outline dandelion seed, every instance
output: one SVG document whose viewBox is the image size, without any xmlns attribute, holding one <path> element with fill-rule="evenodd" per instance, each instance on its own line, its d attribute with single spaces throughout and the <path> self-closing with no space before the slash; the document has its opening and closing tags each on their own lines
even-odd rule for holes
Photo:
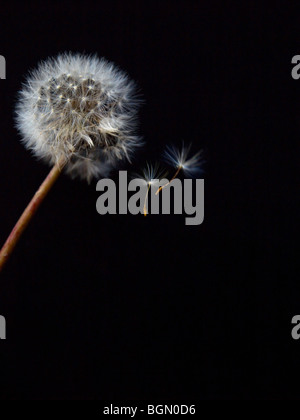
<svg viewBox="0 0 300 420">
<path fill-rule="evenodd" d="M 145 217 L 147 214 L 147 204 L 150 187 L 154 184 L 155 180 L 160 179 L 166 176 L 166 172 L 164 171 L 160 168 L 159 164 L 152 165 L 148 163 L 147 163 L 145 168 L 143 169 L 142 174 L 135 174 L 136 179 L 137 178 L 142 179 L 146 182 L 148 186 L 144 202 L 143 212 Z"/>
<path fill-rule="evenodd" d="M 178 175 L 182 171 L 187 175 L 192 176 L 199 172 L 202 162 L 202 151 L 197 152 L 194 156 L 189 157 L 191 147 L 191 143 L 189 146 L 185 146 L 183 142 L 181 149 L 179 149 L 174 146 L 167 146 L 166 150 L 164 154 L 164 158 L 167 163 L 176 168 L 176 172 L 175 173 L 168 183 L 158 189 L 155 194 L 157 194 L 164 188 L 170 184 Z"/>
</svg>

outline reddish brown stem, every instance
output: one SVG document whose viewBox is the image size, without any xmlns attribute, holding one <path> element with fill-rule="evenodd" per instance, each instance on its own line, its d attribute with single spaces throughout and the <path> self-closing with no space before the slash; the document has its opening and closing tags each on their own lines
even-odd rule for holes
<svg viewBox="0 0 300 420">
<path fill-rule="evenodd" d="M 0 273 L 9 258 L 22 234 L 30 221 L 33 217 L 40 205 L 55 182 L 59 176 L 64 165 L 64 162 L 60 161 L 61 162 L 56 163 L 31 200 L 24 211 L 11 232 L 2 248 L 0 252 Z"/>
</svg>

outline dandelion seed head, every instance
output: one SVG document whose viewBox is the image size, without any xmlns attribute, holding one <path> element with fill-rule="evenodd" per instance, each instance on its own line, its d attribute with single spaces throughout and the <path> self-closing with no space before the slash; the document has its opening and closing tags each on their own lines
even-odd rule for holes
<svg viewBox="0 0 300 420">
<path fill-rule="evenodd" d="M 181 149 L 173 146 L 167 146 L 164 154 L 164 158 L 167 163 L 176 168 L 182 170 L 186 174 L 191 176 L 196 174 L 201 171 L 201 167 L 203 163 L 202 155 L 202 151 L 200 151 L 195 154 L 191 156 L 190 154 L 191 144 L 186 147 L 183 142 Z"/>
<path fill-rule="evenodd" d="M 137 109 L 140 102 L 137 96 L 134 83 L 128 79 L 127 75 L 105 59 L 94 56 L 87 56 L 79 54 L 66 53 L 54 58 L 50 58 L 38 65 L 37 69 L 30 74 L 20 93 L 16 109 L 16 116 L 17 126 L 22 136 L 22 140 L 26 148 L 32 150 L 35 156 L 53 164 L 62 159 L 67 162 L 66 171 L 72 176 L 79 176 L 90 181 L 91 177 L 106 176 L 111 168 L 115 166 L 119 160 L 125 159 L 129 160 L 136 147 L 141 145 L 140 138 L 135 134 Z"/>
</svg>

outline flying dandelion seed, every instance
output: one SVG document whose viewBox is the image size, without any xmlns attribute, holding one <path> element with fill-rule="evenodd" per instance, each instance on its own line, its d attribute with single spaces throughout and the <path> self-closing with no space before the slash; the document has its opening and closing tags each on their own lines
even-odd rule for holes
<svg viewBox="0 0 300 420">
<path fill-rule="evenodd" d="M 156 195 L 164 188 L 170 184 L 178 175 L 182 171 L 185 175 L 194 176 L 200 171 L 201 165 L 203 163 L 202 158 L 202 151 L 197 152 L 194 156 L 189 157 L 190 153 L 191 145 L 187 146 L 186 147 L 183 142 L 181 149 L 177 148 L 174 146 L 167 146 L 166 150 L 164 154 L 164 159 L 167 163 L 176 168 L 176 172 L 175 173 L 168 183 L 161 187 L 156 191 Z"/>
<path fill-rule="evenodd" d="M 147 163 L 141 174 L 135 174 L 136 179 L 137 178 L 142 179 L 146 182 L 148 186 L 144 202 L 143 213 L 144 211 L 144 216 L 147 216 L 147 204 L 150 187 L 155 183 L 155 180 L 158 180 L 165 177 L 166 175 L 166 171 L 163 171 L 157 163 L 154 165 Z"/>
<path fill-rule="evenodd" d="M 123 159 L 129 160 L 136 147 L 142 144 L 139 137 L 135 135 L 137 109 L 140 102 L 137 96 L 134 83 L 128 79 L 126 74 L 104 59 L 80 54 L 65 53 L 55 58 L 51 58 L 41 63 L 28 77 L 20 93 L 16 111 L 16 121 L 25 147 L 31 150 L 35 156 L 49 163 L 53 168 L 32 199 L 21 216 L 0 252 L 0 272 L 9 257 L 21 235 L 43 200 L 63 169 L 73 177 L 78 176 L 90 182 L 93 177 L 105 176 Z"/>
</svg>

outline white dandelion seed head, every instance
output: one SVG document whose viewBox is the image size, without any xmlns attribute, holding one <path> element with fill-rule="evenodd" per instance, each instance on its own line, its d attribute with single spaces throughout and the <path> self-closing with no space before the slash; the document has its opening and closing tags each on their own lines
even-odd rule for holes
<svg viewBox="0 0 300 420">
<path fill-rule="evenodd" d="M 135 178 L 141 179 L 145 181 L 148 185 L 152 185 L 156 182 L 154 181 L 157 180 L 164 178 L 167 174 L 167 172 L 162 169 L 158 163 L 156 163 L 153 165 L 149 163 L 146 163 L 145 167 L 143 168 L 141 173 L 135 174 L 134 175 Z"/>
<path fill-rule="evenodd" d="M 196 174 L 201 171 L 201 166 L 203 163 L 202 154 L 202 150 L 191 156 L 190 155 L 191 144 L 186 147 L 183 142 L 181 149 L 171 145 L 172 146 L 167 146 L 165 151 L 164 156 L 165 161 L 175 168 L 179 168 L 183 170 L 183 172 L 191 176 Z"/>
<path fill-rule="evenodd" d="M 93 177 L 106 176 L 111 168 L 124 158 L 129 160 L 135 148 L 141 144 L 140 138 L 134 134 L 136 123 L 136 113 L 140 102 L 137 97 L 134 83 L 128 79 L 127 75 L 105 59 L 94 56 L 87 56 L 79 54 L 65 53 L 55 58 L 50 58 L 38 65 L 37 69 L 30 74 L 20 93 L 16 109 L 16 116 L 17 126 L 21 134 L 25 147 L 33 151 L 35 156 L 53 164 L 61 160 L 66 161 L 66 170 L 72 177 L 78 176 L 89 181 Z"/>
</svg>

